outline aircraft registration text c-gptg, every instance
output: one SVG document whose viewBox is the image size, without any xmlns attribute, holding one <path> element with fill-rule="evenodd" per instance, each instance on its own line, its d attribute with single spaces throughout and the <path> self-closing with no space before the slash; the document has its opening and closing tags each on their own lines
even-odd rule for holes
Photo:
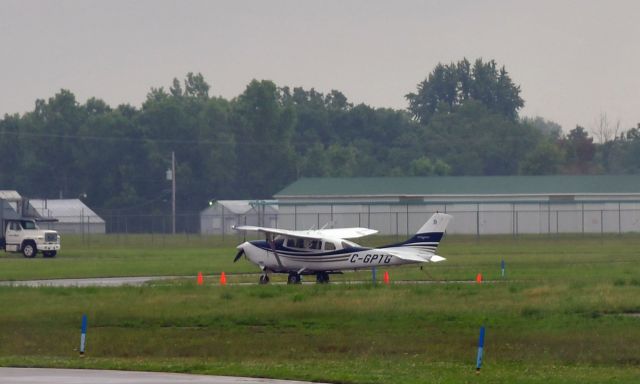
<svg viewBox="0 0 640 384">
<path fill-rule="evenodd" d="M 368 254 L 364 255 L 355 253 L 351 256 L 350 261 L 352 263 L 361 262 L 367 264 L 390 264 L 392 257 L 391 255 L 377 254 Z"/>
</svg>

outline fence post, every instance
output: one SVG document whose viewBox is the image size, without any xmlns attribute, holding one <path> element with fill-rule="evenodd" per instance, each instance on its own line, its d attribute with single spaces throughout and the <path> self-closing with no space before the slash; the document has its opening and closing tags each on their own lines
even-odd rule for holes
<svg viewBox="0 0 640 384">
<path fill-rule="evenodd" d="M 330 228 L 334 228 L 334 206 L 332 203 L 330 206 L 330 213 L 331 211 L 330 220 Z"/>
<path fill-rule="evenodd" d="M 476 217 L 476 236 L 479 237 L 480 235 L 480 227 L 479 210 L 479 204 L 477 204 Z"/>
<path fill-rule="evenodd" d="M 551 214 L 550 205 L 551 205 L 549 201 L 548 204 L 548 233 L 550 236 L 550 223 L 551 225 L 550 212 Z"/>
<path fill-rule="evenodd" d="M 396 239 L 400 238 L 399 237 L 399 212 L 395 212 L 396 232 Z"/>
<path fill-rule="evenodd" d="M 512 203 L 512 236 L 515 237 L 516 233 L 516 216 L 515 205 L 516 204 Z"/>
<path fill-rule="evenodd" d="M 81 208 L 80 218 L 80 222 L 81 236 L 83 246 L 85 244 L 84 231 L 84 208 Z"/>
<path fill-rule="evenodd" d="M 406 234 L 408 238 L 410 236 L 409 223 L 409 205 L 407 202 L 406 209 Z"/>
<path fill-rule="evenodd" d="M 619 234 L 621 234 L 621 204 L 622 203 L 618 202 L 618 220 Z"/>
</svg>

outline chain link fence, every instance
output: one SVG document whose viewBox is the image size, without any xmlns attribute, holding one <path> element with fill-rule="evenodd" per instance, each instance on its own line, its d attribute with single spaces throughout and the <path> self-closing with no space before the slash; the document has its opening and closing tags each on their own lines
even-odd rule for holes
<svg viewBox="0 0 640 384">
<path fill-rule="evenodd" d="M 579 208 L 552 204 L 540 204 L 534 207 L 520 207 L 514 203 L 510 208 L 503 206 L 499 209 L 488 209 L 479 204 L 472 208 L 468 204 L 464 207 L 453 205 L 442 211 L 451 214 L 454 218 L 447 230 L 448 234 L 481 235 L 579 234 L 594 234 L 640 232 L 640 209 L 620 204 L 599 205 L 598 209 L 583 203 Z M 370 206 L 353 211 L 346 207 L 319 210 L 314 213 L 308 205 L 306 210 L 297 209 L 292 212 L 280 212 L 276 214 L 261 215 L 259 210 L 245 214 L 206 215 L 198 213 L 184 213 L 176 216 L 176 233 L 184 235 L 231 237 L 241 238 L 246 236 L 232 228 L 237 225 L 254 225 L 299 230 L 346 227 L 365 227 L 378 230 L 380 234 L 402 237 L 413 235 L 436 210 L 431 207 L 420 206 L 420 212 L 414 211 L 412 206 L 393 206 L 386 212 L 380 212 L 380 207 L 373 211 Z M 101 216 L 58 217 L 59 222 L 41 223 L 41 227 L 55 229 L 62 233 L 89 236 L 102 234 L 125 235 L 142 234 L 164 236 L 172 233 L 172 215 L 139 215 L 109 214 Z"/>
</svg>

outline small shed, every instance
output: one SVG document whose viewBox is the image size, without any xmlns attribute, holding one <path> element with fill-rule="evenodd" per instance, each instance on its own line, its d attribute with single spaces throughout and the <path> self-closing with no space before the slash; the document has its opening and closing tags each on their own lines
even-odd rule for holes
<svg viewBox="0 0 640 384">
<path fill-rule="evenodd" d="M 105 221 L 79 199 L 29 199 L 29 207 L 33 212 L 36 217 L 44 219 L 57 219 L 57 222 L 43 222 L 39 223 L 40 228 L 52 229 L 64 234 L 105 234 Z"/>
<path fill-rule="evenodd" d="M 277 227 L 278 213 L 278 207 L 276 201 L 270 200 L 219 200 L 214 202 L 200 213 L 200 230 L 201 234 L 234 234 L 233 226 L 240 225 L 248 225 L 272 227 Z"/>
</svg>

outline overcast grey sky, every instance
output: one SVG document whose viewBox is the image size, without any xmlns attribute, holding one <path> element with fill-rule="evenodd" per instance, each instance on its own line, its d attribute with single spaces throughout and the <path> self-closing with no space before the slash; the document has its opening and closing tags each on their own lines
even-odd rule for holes
<svg viewBox="0 0 640 384">
<path fill-rule="evenodd" d="M 404 95 L 413 91 L 438 62 L 449 62 L 467 58 L 493 59 L 506 67 L 515 83 L 520 85 L 526 105 L 520 115 L 544 117 L 559 122 L 567 132 L 579 124 L 591 129 L 599 115 L 605 112 L 611 122 L 619 119 L 624 130 L 640 123 L 640 1 L 629 0 L 589 1 L 506 0 L 482 1 L 353 0 L 319 1 L 286 0 L 174 1 L 64 1 L 0 0 L 0 114 L 31 111 L 37 98 L 49 98 L 61 88 L 71 89 L 81 103 L 95 95 L 113 106 L 127 102 L 139 107 L 151 87 L 169 86 L 174 77 L 182 79 L 187 72 L 201 72 L 212 87 L 211 94 L 231 98 L 241 93 L 252 78 L 273 80 L 277 85 L 313 87 L 320 91 L 340 90 L 354 103 L 362 102 L 377 107 L 407 108 Z"/>
</svg>

